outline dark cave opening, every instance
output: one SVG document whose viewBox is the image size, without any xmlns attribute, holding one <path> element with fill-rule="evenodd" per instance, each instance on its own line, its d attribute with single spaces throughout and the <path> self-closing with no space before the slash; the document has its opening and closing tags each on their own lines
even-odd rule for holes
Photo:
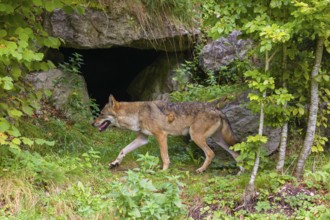
<svg viewBox="0 0 330 220">
<path fill-rule="evenodd" d="M 84 49 L 61 48 L 60 50 L 64 57 L 65 62 L 71 57 L 74 52 L 81 54 L 83 56 L 84 64 L 81 69 L 82 74 L 85 79 L 90 97 L 94 99 L 101 109 L 108 101 L 109 94 L 113 94 L 116 99 L 120 101 L 131 101 L 132 99 L 126 90 L 132 81 L 142 69 L 153 63 L 160 53 L 154 50 L 144 50 L 122 47 L 115 47 L 117 48 L 105 49 Z"/>
</svg>

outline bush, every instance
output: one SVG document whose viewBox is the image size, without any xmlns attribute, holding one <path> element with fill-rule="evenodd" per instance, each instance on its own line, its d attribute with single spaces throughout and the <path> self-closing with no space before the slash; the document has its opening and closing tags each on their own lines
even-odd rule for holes
<svg viewBox="0 0 330 220">
<path fill-rule="evenodd" d="M 146 172 L 136 172 L 129 170 L 124 182 L 120 181 L 115 181 L 111 183 L 111 191 L 110 195 L 114 200 L 114 206 L 116 210 L 116 216 L 125 219 L 129 218 L 138 219 L 169 219 L 178 218 L 179 214 L 183 214 L 184 208 L 180 198 L 180 187 L 182 184 L 176 176 L 163 176 L 168 180 L 160 184 L 154 184 Z M 141 171 L 148 171 L 155 165 L 146 164 L 142 158 Z M 147 155 L 148 159 L 153 156 Z M 156 159 L 152 159 L 152 161 L 157 161 Z"/>
</svg>

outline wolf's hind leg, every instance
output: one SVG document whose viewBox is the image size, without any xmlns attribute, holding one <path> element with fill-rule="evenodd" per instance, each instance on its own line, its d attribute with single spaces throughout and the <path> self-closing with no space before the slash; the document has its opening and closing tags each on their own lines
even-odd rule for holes
<svg viewBox="0 0 330 220">
<path fill-rule="evenodd" d="M 225 141 L 220 131 L 217 131 L 212 137 L 212 138 L 216 143 L 230 154 L 235 160 L 237 162 L 236 158 L 240 155 L 239 154 L 229 148 L 230 147 Z M 239 167 L 240 170 L 238 174 L 239 176 L 244 170 L 244 168 L 240 166 Z"/>
<path fill-rule="evenodd" d="M 126 155 L 127 154 L 132 151 L 148 143 L 148 137 L 145 135 L 140 133 L 132 143 L 131 141 L 131 143 L 121 150 L 118 156 L 114 161 L 109 164 L 110 168 L 117 166 L 118 166 Z"/>
<path fill-rule="evenodd" d="M 190 132 L 191 138 L 204 152 L 205 154 L 205 160 L 203 164 L 200 168 L 196 170 L 197 173 L 201 173 L 202 172 L 208 167 L 215 155 L 211 148 L 207 145 L 206 141 L 206 137 L 203 135 L 198 134 L 194 133 L 192 129 L 191 130 Z"/>
<path fill-rule="evenodd" d="M 225 141 L 221 133 L 219 132 L 221 131 L 217 131 L 213 136 L 211 136 L 214 141 L 225 150 L 231 155 L 234 159 L 239 156 L 236 152 L 228 148 L 230 147 Z"/>
</svg>

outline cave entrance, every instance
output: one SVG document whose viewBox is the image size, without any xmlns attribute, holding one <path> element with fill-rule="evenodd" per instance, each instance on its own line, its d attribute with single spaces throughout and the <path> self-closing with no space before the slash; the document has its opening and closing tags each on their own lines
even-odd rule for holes
<svg viewBox="0 0 330 220">
<path fill-rule="evenodd" d="M 81 69 L 82 74 L 85 79 L 90 97 L 94 99 L 101 109 L 108 101 L 109 94 L 113 94 L 118 101 L 131 101 L 132 99 L 127 92 L 127 88 L 140 71 L 154 62 L 160 53 L 155 50 L 143 50 L 121 47 L 116 48 L 106 49 L 90 49 L 86 50 L 67 48 L 61 48 L 61 52 L 64 56 L 65 62 L 71 57 L 74 52 L 81 54 L 83 56 L 84 64 Z"/>
</svg>

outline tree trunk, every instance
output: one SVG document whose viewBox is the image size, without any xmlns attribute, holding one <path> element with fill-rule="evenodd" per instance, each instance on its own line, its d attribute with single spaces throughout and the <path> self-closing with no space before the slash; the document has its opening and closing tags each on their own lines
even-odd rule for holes
<svg viewBox="0 0 330 220">
<path fill-rule="evenodd" d="M 250 178 L 249 183 L 245 190 L 243 197 L 244 202 L 243 204 L 246 209 L 246 210 L 251 211 L 252 205 L 251 207 L 252 201 L 256 195 L 255 189 L 254 185 L 258 170 L 260 161 L 260 149 L 258 149 L 257 153 L 256 151 L 256 156 L 253 169 Z M 264 124 L 264 103 L 262 103 L 260 107 L 260 112 L 259 127 L 258 134 L 261 135 L 263 134 Z M 268 52 L 266 52 L 266 58 L 265 71 L 266 73 L 269 69 L 269 63 L 270 61 L 268 57 Z M 263 99 L 267 98 L 266 97 L 266 91 L 264 91 L 263 94 Z"/>
<path fill-rule="evenodd" d="M 288 126 L 288 122 L 284 122 L 286 123 L 282 126 L 281 132 L 280 145 L 279 150 L 279 154 L 278 161 L 276 167 L 277 172 L 279 172 L 283 174 L 283 169 L 285 161 L 286 151 L 287 146 Z M 285 75 L 287 74 L 287 49 L 286 45 L 283 45 L 283 52 L 282 50 L 283 58 L 282 62 L 283 78 L 283 88 L 285 88 L 287 87 L 286 83 L 286 79 Z M 286 104 L 282 107 L 287 108 L 287 104 Z"/>
<path fill-rule="evenodd" d="M 285 161 L 286 151 L 287 144 L 288 128 L 288 122 L 284 122 L 286 123 L 282 126 L 281 133 L 280 143 L 279 152 L 279 156 L 278 161 L 276 167 L 277 172 L 281 172 L 283 175 L 283 169 Z"/>
<path fill-rule="evenodd" d="M 296 178 L 301 178 L 303 173 L 304 166 L 307 158 L 310 154 L 314 139 L 314 134 L 315 134 L 317 118 L 318 108 L 319 97 L 318 96 L 318 83 L 314 78 L 318 75 L 322 59 L 324 43 L 324 39 L 325 38 L 321 37 L 317 40 L 317 43 L 315 55 L 315 63 L 313 69 L 311 73 L 311 96 L 309 112 L 308 125 L 304 142 L 303 147 L 298 160 L 295 172 L 295 174 L 294 174 Z"/>
</svg>

